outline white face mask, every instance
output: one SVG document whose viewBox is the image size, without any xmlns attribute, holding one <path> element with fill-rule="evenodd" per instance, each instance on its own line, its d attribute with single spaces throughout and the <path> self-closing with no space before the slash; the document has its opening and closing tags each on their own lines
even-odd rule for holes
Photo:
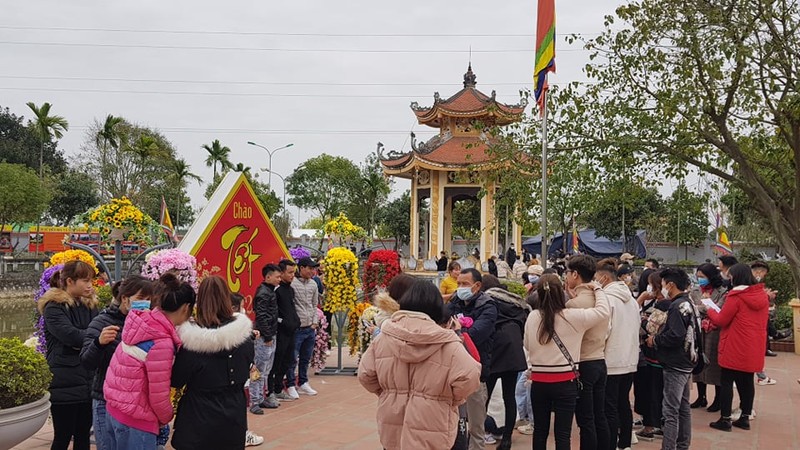
<svg viewBox="0 0 800 450">
<path fill-rule="evenodd" d="M 651 293 L 653 293 L 653 287 L 650 285 L 648 285 L 646 289 L 646 292 Z"/>
<path fill-rule="evenodd" d="M 670 298 L 669 291 L 667 288 L 662 288 L 661 291 L 662 294 L 665 299 L 669 299 Z"/>
</svg>

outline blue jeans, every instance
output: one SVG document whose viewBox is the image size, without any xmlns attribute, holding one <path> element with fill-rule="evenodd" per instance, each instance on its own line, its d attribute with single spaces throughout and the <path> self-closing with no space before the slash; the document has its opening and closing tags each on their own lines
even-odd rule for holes
<svg viewBox="0 0 800 450">
<path fill-rule="evenodd" d="M 156 441 L 157 435 L 155 434 L 133 428 L 120 423 L 110 414 L 107 414 L 107 426 L 113 437 L 108 448 L 112 450 L 156 450 Z"/>
<path fill-rule="evenodd" d="M 530 395 L 530 390 L 526 384 L 525 371 L 519 373 L 515 390 L 515 394 L 518 416 L 520 420 L 524 420 L 533 423 L 533 418 Z"/>
<path fill-rule="evenodd" d="M 275 354 L 276 340 L 274 336 L 268 346 L 264 341 L 262 337 L 257 338 L 254 343 L 255 351 L 254 365 L 261 374 L 261 378 L 256 381 L 251 381 L 249 385 L 250 407 L 258 405 L 264 401 L 264 390 L 268 376 L 272 368 Z"/>
<path fill-rule="evenodd" d="M 110 443 L 113 441 L 113 434 L 111 429 L 108 425 L 107 421 L 106 400 L 101 400 L 93 399 L 93 428 L 97 450 L 108 450 L 112 448 Z"/>
<path fill-rule="evenodd" d="M 308 382 L 308 368 L 312 356 L 316 338 L 316 330 L 310 327 L 301 327 L 296 331 L 293 358 L 287 373 L 287 387 L 300 386 Z M 297 370 L 297 379 L 295 375 L 295 369 L 298 365 L 299 360 L 299 367 Z"/>
</svg>

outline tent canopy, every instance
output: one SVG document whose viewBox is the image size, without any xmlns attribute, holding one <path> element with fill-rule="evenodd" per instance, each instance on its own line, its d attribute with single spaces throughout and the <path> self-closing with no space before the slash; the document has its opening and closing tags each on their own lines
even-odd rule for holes
<svg viewBox="0 0 800 450">
<path fill-rule="evenodd" d="M 606 238 L 597 236 L 594 229 L 588 229 L 578 232 L 579 252 L 583 254 L 587 254 L 597 258 L 612 257 L 619 257 L 623 252 L 623 240 L 610 240 Z M 637 258 L 642 259 L 646 257 L 646 232 L 638 229 L 636 234 L 628 243 L 627 250 Z M 522 245 L 525 250 L 532 254 L 542 254 L 541 247 L 541 236 L 535 236 L 524 240 Z M 548 257 L 558 255 L 560 251 L 564 249 L 564 236 L 560 233 L 554 236 L 548 250 Z M 572 254 L 573 232 L 567 233 L 567 254 Z"/>
</svg>

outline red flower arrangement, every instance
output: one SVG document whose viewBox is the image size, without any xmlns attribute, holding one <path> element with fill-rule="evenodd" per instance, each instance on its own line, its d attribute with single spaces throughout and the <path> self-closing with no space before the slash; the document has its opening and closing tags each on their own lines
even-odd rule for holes
<svg viewBox="0 0 800 450">
<path fill-rule="evenodd" d="M 371 253 L 364 267 L 364 291 L 367 297 L 371 300 L 377 293 L 379 288 L 386 288 L 393 278 L 401 272 L 398 253 L 391 250 L 376 250 Z"/>
</svg>

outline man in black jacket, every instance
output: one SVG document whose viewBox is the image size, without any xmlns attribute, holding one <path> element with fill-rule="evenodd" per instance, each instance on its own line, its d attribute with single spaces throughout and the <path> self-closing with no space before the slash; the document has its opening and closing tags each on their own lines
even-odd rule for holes
<svg viewBox="0 0 800 450">
<path fill-rule="evenodd" d="M 463 333 L 467 333 L 479 351 L 481 367 L 481 386 L 476 392 L 469 396 L 466 403 L 469 426 L 470 440 L 469 449 L 473 450 L 485 448 L 484 436 L 484 423 L 487 411 L 487 391 L 486 382 L 490 373 L 493 342 L 497 317 L 497 308 L 493 299 L 481 291 L 482 276 L 475 268 L 463 269 L 457 279 L 458 287 L 455 295 L 447 306 L 450 314 L 457 317 L 467 317 L 473 320 L 471 326 L 462 328 Z"/>
<path fill-rule="evenodd" d="M 672 299 L 664 326 L 658 334 L 647 338 L 647 345 L 656 349 L 659 361 L 663 368 L 663 435 L 662 450 L 689 449 L 691 441 L 691 415 L 689 396 L 691 376 L 698 359 L 703 356 L 698 353 L 699 321 L 694 306 L 686 291 L 690 283 L 688 275 L 682 269 L 666 268 L 660 274 L 662 281 L 662 290 L 667 298 Z"/>
<path fill-rule="evenodd" d="M 296 265 L 293 261 L 285 259 L 280 261 L 278 265 L 281 271 L 280 283 L 275 290 L 278 313 L 278 320 L 274 363 L 268 379 L 268 388 L 271 393 L 275 393 L 277 401 L 292 401 L 296 399 L 283 391 L 283 380 L 292 361 L 295 344 L 295 333 L 300 323 L 294 304 L 294 291 L 291 285 L 295 275 Z"/>
<path fill-rule="evenodd" d="M 257 289 L 254 299 L 255 321 L 254 326 L 257 336 L 255 342 L 255 357 L 254 364 L 256 368 L 263 376 L 257 380 L 250 382 L 249 388 L 250 400 L 250 412 L 259 415 L 263 414 L 262 408 L 268 408 L 273 409 L 279 406 L 275 391 L 270 391 L 269 395 L 265 400 L 264 395 L 265 381 L 272 368 L 275 355 L 278 320 L 278 308 L 275 291 L 281 280 L 281 270 L 279 266 L 274 264 L 267 264 L 261 269 L 264 280 Z"/>
</svg>

